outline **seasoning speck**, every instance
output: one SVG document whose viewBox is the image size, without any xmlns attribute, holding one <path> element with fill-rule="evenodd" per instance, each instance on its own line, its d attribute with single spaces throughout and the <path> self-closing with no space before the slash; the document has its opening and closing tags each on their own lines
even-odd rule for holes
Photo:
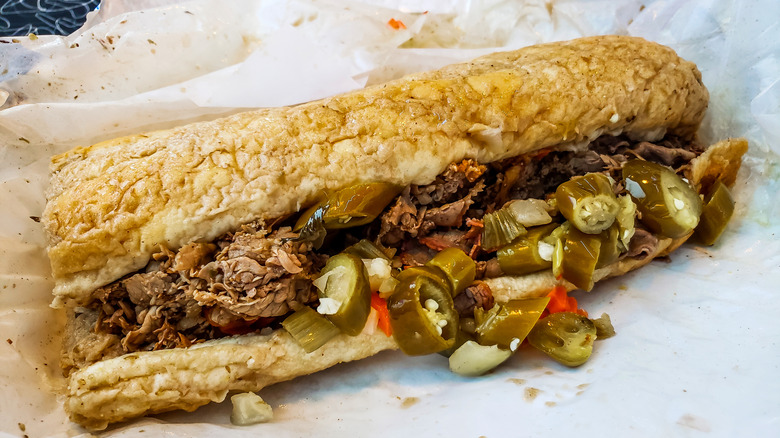
<svg viewBox="0 0 780 438">
<path fill-rule="evenodd" d="M 36 216 L 30 216 L 30 220 L 31 218 L 34 222 L 39 223 L 41 219 L 40 217 Z"/>
<path fill-rule="evenodd" d="M 26 425 L 23 423 L 18 423 L 18 425 L 19 429 L 23 432 L 26 431 Z"/>
<path fill-rule="evenodd" d="M 509 382 L 514 383 L 518 385 L 523 385 L 526 381 L 525 379 L 515 378 L 510 378 L 506 380 Z"/>
<path fill-rule="evenodd" d="M 402 400 L 401 406 L 404 410 L 418 403 L 419 399 L 416 397 L 407 397 Z"/>
</svg>

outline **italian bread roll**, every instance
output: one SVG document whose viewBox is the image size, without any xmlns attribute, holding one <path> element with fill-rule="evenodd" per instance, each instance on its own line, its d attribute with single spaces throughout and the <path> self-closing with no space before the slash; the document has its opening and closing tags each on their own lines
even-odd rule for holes
<svg viewBox="0 0 780 438">
<path fill-rule="evenodd" d="M 73 420 L 92 429 L 143 415 L 177 409 L 190 410 L 225 397 L 230 390 L 250 391 L 398 347 L 396 339 L 367 325 L 356 337 L 341 333 L 309 353 L 279 324 L 290 313 L 319 304 L 313 281 L 329 257 L 360 239 L 369 239 L 389 254 L 393 268 L 416 266 L 445 247 L 460 247 L 477 262 L 477 280 L 496 302 L 543 296 L 554 287 L 582 288 L 548 269 L 521 275 L 507 274 L 495 261 L 495 249 L 483 247 L 480 232 L 484 216 L 516 198 L 549 200 L 559 182 L 589 172 L 617 175 L 627 159 L 658 161 L 673 168 L 703 194 L 717 180 L 732 184 L 748 143 L 740 139 L 726 140 L 708 148 L 699 145 L 696 134 L 709 100 L 695 65 L 678 57 L 671 49 L 639 38 L 604 36 L 536 46 L 492 55 L 303 105 L 246 112 L 217 120 L 115 139 L 53 157 L 51 184 L 43 217 L 55 286 L 53 304 L 70 315 L 62 359 L 69 380 L 66 407 Z M 398 188 L 375 221 L 343 231 L 329 231 L 321 249 L 292 224 L 324 196 L 362 184 L 378 184 Z M 592 281 L 623 274 L 675 249 L 692 234 L 666 236 L 640 225 L 627 236 L 620 257 L 594 271 Z M 629 199 L 619 180 L 613 190 Z M 652 242 L 637 249 L 640 234 Z"/>
</svg>

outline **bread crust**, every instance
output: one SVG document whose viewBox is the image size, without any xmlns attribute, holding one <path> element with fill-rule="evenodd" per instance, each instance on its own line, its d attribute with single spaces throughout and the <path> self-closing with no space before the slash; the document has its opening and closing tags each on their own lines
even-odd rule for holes
<svg viewBox="0 0 780 438">
<path fill-rule="evenodd" d="M 52 161 L 53 176 L 42 221 L 49 236 L 48 252 L 55 281 L 55 307 L 69 301 L 84 305 L 93 290 L 144 266 L 161 243 L 174 250 L 193 240 L 210 240 L 250 220 L 274 218 L 294 212 L 313 201 L 321 191 L 338 188 L 360 181 L 386 181 L 404 185 L 430 183 L 449 163 L 470 157 L 486 163 L 552 146 L 580 144 L 603 133 L 624 133 L 649 141 L 669 132 L 685 137 L 694 136 L 707 105 L 708 95 L 695 65 L 678 57 L 671 49 L 635 37 L 603 36 L 530 47 L 511 52 L 497 53 L 435 71 L 411 75 L 393 82 L 294 107 L 252 111 L 208 122 L 112 140 L 56 156 Z"/>
</svg>

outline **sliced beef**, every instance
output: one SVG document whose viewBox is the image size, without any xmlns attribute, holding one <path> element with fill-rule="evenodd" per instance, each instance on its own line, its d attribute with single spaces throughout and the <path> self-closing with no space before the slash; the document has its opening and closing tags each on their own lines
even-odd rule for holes
<svg viewBox="0 0 780 438">
<path fill-rule="evenodd" d="M 473 317 L 475 308 L 479 307 L 485 310 L 491 309 L 494 304 L 494 299 L 490 287 L 484 282 L 480 281 L 476 281 L 462 292 L 454 297 L 454 302 L 455 308 L 461 317 Z"/>
<path fill-rule="evenodd" d="M 119 335 L 124 352 L 186 346 L 198 341 L 220 336 L 214 326 L 222 327 L 249 320 L 284 315 L 316 300 L 311 281 L 324 264 L 326 257 L 311 254 L 311 245 L 289 239 L 298 235 L 285 226 L 268 234 L 261 223 L 248 225 L 213 244 L 191 243 L 175 253 L 163 248 L 153 256 L 156 270 L 138 273 L 96 291 L 95 296 L 100 312 L 94 331 Z M 205 318 L 204 309 L 209 309 L 209 315 L 215 318 Z"/>
<path fill-rule="evenodd" d="M 658 246 L 658 238 L 650 232 L 641 228 L 637 227 L 629 243 L 629 247 L 625 256 L 628 257 L 643 259 L 654 253 Z"/>
<path fill-rule="evenodd" d="M 640 142 L 631 149 L 634 153 L 645 160 L 657 162 L 672 167 L 677 167 L 688 162 L 697 156 L 696 152 L 679 147 L 677 148 L 672 148 L 648 142 Z"/>
</svg>

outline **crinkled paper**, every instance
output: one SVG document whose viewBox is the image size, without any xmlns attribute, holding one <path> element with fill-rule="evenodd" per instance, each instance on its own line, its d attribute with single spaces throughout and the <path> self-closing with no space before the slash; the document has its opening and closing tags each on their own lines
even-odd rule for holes
<svg viewBox="0 0 780 438">
<path fill-rule="evenodd" d="M 780 347 L 780 300 L 776 299 L 780 277 L 778 151 L 780 144 L 780 3 L 773 0 L 747 2 L 734 0 L 442 1 L 224 1 L 106 0 L 80 31 L 66 37 L 9 38 L 0 43 L 0 333 L 0 386 L 0 435 L 73 436 L 86 432 L 67 421 L 60 399 L 50 392 L 63 386 L 57 365 L 62 316 L 48 307 L 52 285 L 39 217 L 45 204 L 48 159 L 54 154 L 109 138 L 227 114 L 246 108 L 295 104 L 499 50 L 587 35 L 613 33 L 637 35 L 666 44 L 699 65 L 712 98 L 702 134 L 708 141 L 730 136 L 747 136 L 752 145 L 734 192 L 739 204 L 733 223 L 717 245 L 710 248 L 686 246 L 672 256 L 672 263 L 655 262 L 638 272 L 600 284 L 592 294 L 577 296 L 591 315 L 610 313 L 618 336 L 598 343 L 589 363 L 570 370 L 525 349 L 491 375 L 471 380 L 450 374 L 442 357 L 411 358 L 392 352 L 268 388 L 259 393 L 275 408 L 272 423 L 240 428 L 229 425 L 230 402 L 204 407 L 193 414 L 171 413 L 115 426 L 107 436 L 213 436 L 228 433 L 232 436 L 572 436 L 772 436 L 780 423 Z M 393 29 L 390 18 L 403 22 L 405 28 Z"/>
</svg>

